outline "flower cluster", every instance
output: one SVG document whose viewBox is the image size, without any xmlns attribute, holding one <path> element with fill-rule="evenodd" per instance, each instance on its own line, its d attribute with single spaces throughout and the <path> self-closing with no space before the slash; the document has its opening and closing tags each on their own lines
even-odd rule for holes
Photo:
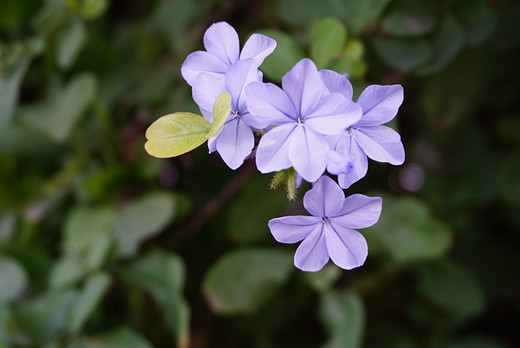
<svg viewBox="0 0 520 348">
<path fill-rule="evenodd" d="M 231 96 L 231 111 L 220 131 L 208 140 L 209 152 L 217 151 L 231 170 L 240 167 L 246 158 L 254 156 L 258 170 L 263 173 L 277 172 L 293 167 L 298 176 L 314 185 L 304 196 L 304 206 L 311 216 L 287 216 L 270 220 L 268 225 L 275 240 L 284 243 L 302 242 L 295 253 L 295 266 L 305 271 L 316 271 L 322 268 L 330 258 L 341 268 L 351 269 L 362 265 L 367 257 L 367 244 L 364 238 L 356 229 L 368 227 L 376 223 L 381 211 L 381 198 L 355 194 L 345 198 L 343 191 L 367 174 L 368 159 L 398 165 L 404 163 L 404 149 L 398 133 L 383 124 L 394 118 L 403 100 L 403 88 L 399 85 L 372 85 L 366 88 L 354 103 L 352 86 L 346 76 L 330 70 L 318 70 L 311 59 L 302 59 L 282 78 L 281 88 L 275 84 L 263 82 L 263 75 L 259 68 L 265 58 L 275 50 L 276 41 L 264 35 L 253 34 L 241 50 L 237 33 L 228 23 L 220 22 L 212 25 L 204 35 L 205 51 L 196 51 L 188 56 L 182 66 L 182 75 L 192 88 L 193 97 L 205 118 L 212 123 L 212 109 L 219 94 L 226 90 Z M 323 173 L 337 175 L 338 183 Z M 255 152 L 255 135 L 261 136 Z"/>
</svg>

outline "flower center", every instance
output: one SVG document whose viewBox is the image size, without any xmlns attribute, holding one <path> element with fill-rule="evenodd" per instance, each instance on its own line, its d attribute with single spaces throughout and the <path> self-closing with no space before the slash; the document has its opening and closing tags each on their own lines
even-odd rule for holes
<svg viewBox="0 0 520 348">
<path fill-rule="evenodd" d="M 303 116 L 298 116 L 297 120 L 296 121 L 297 124 L 299 125 L 303 125 L 305 122 L 303 118 L 301 117 Z"/>
<path fill-rule="evenodd" d="M 242 113 L 240 111 L 236 110 L 232 110 L 230 114 L 230 120 L 238 118 L 239 119 L 243 118 L 242 117 Z"/>
</svg>

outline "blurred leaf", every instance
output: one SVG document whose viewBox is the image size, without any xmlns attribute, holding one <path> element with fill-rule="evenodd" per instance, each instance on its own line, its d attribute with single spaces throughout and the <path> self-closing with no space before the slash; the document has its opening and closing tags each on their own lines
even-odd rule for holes
<svg viewBox="0 0 520 348">
<path fill-rule="evenodd" d="M 291 254 L 280 250 L 262 249 L 238 249 L 225 255 L 214 264 L 205 277 L 203 288 L 204 294 L 209 305 L 215 313 L 222 314 L 252 313 L 259 309 L 264 303 L 268 301 L 287 280 L 293 268 L 293 259 Z"/>
<path fill-rule="evenodd" d="M 0 245 L 6 244 L 10 242 L 15 232 L 17 223 L 16 222 L 16 214 L 12 211 L 5 211 L 0 213 Z"/>
<path fill-rule="evenodd" d="M 24 122 L 35 128 L 40 130 L 56 141 L 61 142 L 67 140 L 70 136 L 80 118 L 89 108 L 95 96 L 97 87 L 97 81 L 94 75 L 88 73 L 84 73 L 73 78 L 62 90 L 55 94 L 53 98 L 48 105 L 41 105 L 25 108 L 20 116 Z"/>
<path fill-rule="evenodd" d="M 0 348 L 5 348 L 13 346 L 11 336 L 9 325 L 9 321 L 11 320 L 11 316 L 10 309 L 7 303 L 0 302 Z"/>
<path fill-rule="evenodd" d="M 259 30 L 258 33 L 268 36 L 277 41 L 277 45 L 275 51 L 265 59 L 260 68 L 266 76 L 273 80 L 278 81 L 299 61 L 305 57 L 304 53 L 292 38 L 286 34 L 282 32 L 274 30 Z"/>
<path fill-rule="evenodd" d="M 213 122 L 210 129 L 205 137 L 208 139 L 216 134 L 222 127 L 230 115 L 231 109 L 231 95 L 227 92 L 221 92 L 217 98 L 213 107 L 212 114 Z"/>
<path fill-rule="evenodd" d="M 425 63 L 431 56 L 432 50 L 429 41 L 422 39 L 409 39 L 387 38 L 385 39 L 373 38 L 371 42 L 375 50 L 382 60 L 391 67 L 398 70 L 407 71 L 414 69 Z"/>
<path fill-rule="evenodd" d="M 20 85 L 31 60 L 29 56 L 25 56 L 20 58 L 13 67 L 10 67 L 9 70 L 4 70 L 5 68 L 0 55 L 0 127 L 5 127 L 10 121 L 18 101 Z"/>
<path fill-rule="evenodd" d="M 353 39 L 355 40 L 349 40 L 345 48 L 342 56 L 338 59 L 333 61 L 331 65 L 331 69 L 341 74 L 347 73 L 349 75 L 349 79 L 360 77 L 364 75 L 368 67 L 367 63 L 363 59 L 365 48 L 362 41 Z"/>
<path fill-rule="evenodd" d="M 518 160 L 518 153 L 512 153 L 507 155 L 500 158 L 499 175 L 499 186 L 501 193 L 501 195 L 513 203 L 520 204 L 520 183 L 518 179 L 520 174 L 520 163 Z"/>
<path fill-rule="evenodd" d="M 56 288 L 65 287 L 69 286 L 80 280 L 87 272 L 84 265 L 82 261 L 78 256 L 74 254 L 65 255 L 56 261 L 51 271 L 49 278 L 49 284 L 52 288 Z"/>
<path fill-rule="evenodd" d="M 345 0 L 344 3 L 345 8 L 344 17 L 348 27 L 356 34 L 357 34 L 368 24 L 379 16 L 383 11 L 390 0 L 366 0 L 362 1 L 356 0 Z"/>
<path fill-rule="evenodd" d="M 430 3 L 425 1 L 407 0 L 399 0 L 393 2 L 388 11 L 383 18 L 382 23 L 381 23 L 384 30 L 391 35 L 400 36 L 416 36 L 426 34 L 433 30 L 436 23 L 435 14 Z"/>
<path fill-rule="evenodd" d="M 31 345 L 38 345 L 45 342 L 64 329 L 67 323 L 69 311 L 76 298 L 76 293 L 71 290 L 64 290 L 60 291 L 52 291 L 39 294 L 38 297 L 18 303 L 13 308 L 14 328 L 16 339 Z"/>
<path fill-rule="evenodd" d="M 82 49 L 87 39 L 87 32 L 84 23 L 78 20 L 73 20 L 63 29 L 58 38 L 57 49 L 57 57 L 58 65 L 63 69 L 68 69 L 74 62 L 81 49 Z"/>
<path fill-rule="evenodd" d="M 7 301 L 15 299 L 21 295 L 27 286 L 28 278 L 25 270 L 19 262 L 10 256 L 0 254 L 0 301 Z"/>
<path fill-rule="evenodd" d="M 347 36 L 347 31 L 344 25 L 338 20 L 332 17 L 328 17 L 314 24 L 310 30 L 310 47 L 311 57 L 319 69 L 326 67 L 329 62 L 338 54 L 345 43 Z"/>
<path fill-rule="evenodd" d="M 174 197 L 170 194 L 166 193 L 155 193 L 146 195 L 127 204 L 117 215 L 115 223 L 115 234 L 117 241 L 117 254 L 121 256 L 131 256 L 136 252 L 139 245 L 142 241 L 159 233 L 170 221 L 176 213 L 176 206 Z"/>
<path fill-rule="evenodd" d="M 211 125 L 203 116 L 185 112 L 178 112 L 163 116 L 154 122 L 146 131 L 146 137 L 148 140 L 145 145 L 145 149 L 151 156 L 163 158 L 178 156 L 197 148 L 207 140 L 206 135 L 211 130 Z"/>
<path fill-rule="evenodd" d="M 452 17 L 446 17 L 442 22 L 439 29 L 434 35 L 433 48 L 433 54 L 430 60 L 425 65 L 418 70 L 419 74 L 424 75 L 431 74 L 440 70 L 446 66 L 461 49 L 463 45 L 463 41 L 464 37 L 462 28 L 456 20 Z"/>
<path fill-rule="evenodd" d="M 136 287 L 143 288 L 153 295 L 164 315 L 164 319 L 171 332 L 177 340 L 178 347 L 187 347 L 189 344 L 189 322 L 190 316 L 188 304 L 181 294 L 184 284 L 185 272 L 182 260 L 176 254 L 168 254 L 162 251 L 154 250 L 149 252 L 122 269 L 121 274 L 124 280 Z"/>
<path fill-rule="evenodd" d="M 365 310 L 361 299 L 356 293 L 348 292 L 341 293 L 331 291 L 322 293 L 319 311 L 319 315 L 322 323 L 329 334 L 330 338 L 323 347 L 330 348 L 342 348 L 346 347 L 353 348 L 358 348 L 362 346 L 363 334 L 365 323 Z"/>
<path fill-rule="evenodd" d="M 331 288 L 334 284 L 340 277 L 342 273 L 341 269 L 332 263 L 329 263 L 320 270 L 316 272 L 305 272 L 303 275 L 311 288 L 318 292 L 323 292 Z"/>
<path fill-rule="evenodd" d="M 449 248 L 452 242 L 452 238 L 448 226 L 432 217 L 426 205 L 422 202 L 413 198 L 397 198 L 389 196 L 384 196 L 382 213 L 378 223 L 367 229 L 363 230 L 363 234 L 367 237 L 369 246 L 379 247 L 385 250 L 395 260 L 399 262 L 406 262 L 416 260 L 434 258 L 442 256 Z"/>
<path fill-rule="evenodd" d="M 88 348 L 152 348 L 152 345 L 140 334 L 132 329 L 128 327 L 122 327 L 107 333 L 93 337 L 88 337 L 86 340 Z"/>
<path fill-rule="evenodd" d="M 74 334 L 80 332 L 82 328 L 98 305 L 107 289 L 110 281 L 110 276 L 105 273 L 96 273 L 89 277 L 78 296 L 71 309 L 69 319 L 67 325 L 68 332 Z"/>
<path fill-rule="evenodd" d="M 90 207 L 78 205 L 68 215 L 65 223 L 64 236 L 64 252 L 80 256 L 83 265 L 89 270 L 99 268 L 105 261 L 107 257 L 114 238 L 112 228 L 115 218 L 115 210 L 111 207 Z"/>
<path fill-rule="evenodd" d="M 235 241 L 241 243 L 249 243 L 261 240 L 271 239 L 267 225 L 268 220 L 281 214 L 283 209 L 287 204 L 287 199 L 283 187 L 277 190 L 268 190 L 268 176 L 254 176 L 239 193 L 237 197 L 232 201 L 227 210 L 227 218 L 226 225 L 229 236 Z"/>
<path fill-rule="evenodd" d="M 463 318 L 470 317 L 480 312 L 484 309 L 484 295 L 482 290 L 469 269 L 462 265 L 448 260 L 442 260 L 422 265 L 419 270 L 419 277 L 418 288 L 421 293 L 435 304 L 446 311 Z"/>
<path fill-rule="evenodd" d="M 465 42 L 470 45 L 478 45 L 484 43 L 495 30 L 497 23 L 497 16 L 495 10 L 491 8 L 493 5 L 485 1 L 473 1 L 463 4 L 465 5 L 462 14 L 465 38 Z"/>
</svg>

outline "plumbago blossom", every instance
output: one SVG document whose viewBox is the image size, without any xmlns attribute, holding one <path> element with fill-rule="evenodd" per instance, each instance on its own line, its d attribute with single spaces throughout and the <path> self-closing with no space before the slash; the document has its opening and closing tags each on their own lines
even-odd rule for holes
<svg viewBox="0 0 520 348">
<path fill-rule="evenodd" d="M 199 116 L 188 113 L 165 115 L 147 136 L 149 141 L 155 141 L 157 145 L 148 148 L 153 156 L 163 157 L 164 141 L 174 142 L 175 149 L 190 148 L 190 142 L 200 144 L 204 142 L 204 133 L 208 138 L 209 152 L 217 151 L 230 169 L 238 169 L 247 157 L 255 157 L 257 168 L 263 173 L 284 171 L 279 177 L 292 176 L 287 185 L 289 191 L 303 179 L 313 183 L 313 188 L 304 194 L 303 205 L 311 216 L 288 216 L 271 219 L 268 226 L 275 240 L 282 243 L 301 243 L 295 252 L 294 265 L 303 271 L 318 271 L 331 259 L 339 268 L 350 269 L 361 266 L 366 260 L 368 249 L 366 239 L 356 230 L 372 226 L 380 218 L 382 198 L 355 194 L 345 197 L 343 190 L 366 175 L 368 167 L 368 157 L 376 161 L 398 165 L 404 162 L 404 149 L 398 133 L 383 124 L 394 118 L 403 100 L 403 88 L 399 85 L 371 85 L 364 90 L 356 102 L 352 101 L 353 89 L 346 76 L 330 70 L 318 70 L 310 59 L 301 59 L 282 79 L 281 88 L 274 84 L 262 82 L 262 74 L 258 69 L 262 62 L 276 47 L 276 41 L 261 34 L 253 34 L 240 52 L 238 34 L 228 23 L 220 22 L 212 25 L 204 35 L 205 51 L 196 51 L 187 57 L 181 68 L 182 75 L 193 89 L 192 95 L 206 121 Z M 219 121 L 213 124 L 213 111 L 223 91 L 231 95 L 231 110 L 226 119 L 227 108 L 215 114 Z M 323 175 L 325 171 L 338 176 L 339 185 L 332 178 Z M 174 122 L 181 119 L 188 120 L 184 127 Z M 255 136 L 260 138 L 255 152 Z M 169 134 L 176 131 L 180 134 Z"/>
<path fill-rule="evenodd" d="M 338 93 L 331 93 L 323 81 L 314 63 L 309 59 L 301 59 L 282 79 L 282 89 L 271 83 L 253 82 L 246 87 L 247 105 L 252 116 L 250 121 L 253 126 L 260 129 L 270 126 L 276 126 L 261 138 L 256 155 L 256 163 L 259 170 L 263 173 L 274 172 L 293 167 L 303 179 L 312 182 L 316 181 L 326 170 L 330 148 L 325 136 L 339 133 L 359 120 L 362 112 L 360 107 Z"/>
<path fill-rule="evenodd" d="M 365 239 L 356 229 L 369 227 L 376 223 L 381 213 L 382 199 L 378 197 L 370 197 L 359 194 L 355 194 L 345 198 L 343 191 L 332 179 L 323 175 L 305 195 L 303 201 L 304 207 L 313 216 L 287 216 L 270 220 L 268 224 L 272 234 L 278 242 L 287 243 L 295 243 L 303 240 L 296 252 L 294 258 L 295 266 L 305 271 L 318 271 L 331 259 L 340 267 L 349 270 L 360 266 L 365 262 L 368 252 L 368 247 Z"/>
<path fill-rule="evenodd" d="M 361 94 L 356 102 L 363 110 L 361 118 L 354 124 L 344 129 L 342 133 L 335 136 L 328 137 L 329 144 L 333 150 L 329 155 L 328 172 L 337 175 L 340 186 L 345 189 L 365 176 L 368 169 L 368 163 L 367 156 L 373 160 L 380 162 L 385 162 L 395 165 L 401 165 L 405 158 L 404 148 L 398 133 L 391 128 L 383 125 L 395 117 L 404 97 L 402 85 L 390 85 L 386 86 L 376 85 L 369 85 Z M 334 72 L 327 72 L 323 77 L 324 82 L 332 92 L 340 92 L 348 100 L 352 100 L 352 87 L 347 78 Z"/>
</svg>

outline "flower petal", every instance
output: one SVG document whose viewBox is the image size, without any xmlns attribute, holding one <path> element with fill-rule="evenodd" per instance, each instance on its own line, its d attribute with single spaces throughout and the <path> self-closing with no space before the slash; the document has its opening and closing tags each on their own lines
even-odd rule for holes
<svg viewBox="0 0 520 348">
<path fill-rule="evenodd" d="M 328 90 L 321 78 L 314 63 L 310 59 L 306 58 L 301 60 L 287 73 L 282 77 L 282 87 L 294 106 L 298 115 L 304 116 L 310 113 L 316 106 L 319 102 L 321 98 L 329 94 Z"/>
<path fill-rule="evenodd" d="M 373 126 L 383 124 L 393 119 L 396 115 L 398 110 L 404 99 L 404 93 L 401 84 L 383 86 L 379 85 L 370 85 L 362 92 L 357 101 L 357 102 L 363 109 L 363 115 L 356 125 L 357 126 Z"/>
<path fill-rule="evenodd" d="M 345 155 L 350 160 L 351 170 L 345 173 L 338 174 L 338 182 L 341 188 L 346 189 L 350 187 L 354 183 L 358 181 L 366 175 L 368 168 L 368 158 L 364 152 L 352 136 L 349 135 L 348 137 L 345 137 L 345 147 L 337 147 L 343 149 L 341 150 Z"/>
<path fill-rule="evenodd" d="M 277 86 L 271 83 L 252 82 L 245 88 L 247 108 L 251 114 L 244 119 L 248 125 L 260 129 L 270 126 L 276 126 L 288 123 L 295 123 L 297 116 L 295 108 L 284 91 Z"/>
<path fill-rule="evenodd" d="M 319 73 L 323 81 L 331 93 L 339 93 L 349 100 L 352 100 L 353 94 L 353 89 L 352 85 L 348 79 L 343 75 L 331 70 L 325 69 L 321 69 Z"/>
<path fill-rule="evenodd" d="M 323 97 L 311 112 L 304 118 L 305 124 L 317 132 L 326 135 L 338 134 L 358 121 L 362 114 L 361 107 L 355 103 L 346 99 L 338 93 L 333 93 L 333 94 Z"/>
<path fill-rule="evenodd" d="M 244 59 L 251 58 L 255 60 L 257 67 L 261 65 L 265 58 L 273 52 L 277 44 L 275 40 L 267 36 L 260 34 L 252 34 L 245 44 L 240 54 L 240 59 Z"/>
<path fill-rule="evenodd" d="M 203 38 L 205 49 L 206 47 L 207 52 L 219 58 L 228 66 L 230 66 L 236 62 L 239 57 L 239 38 L 234 28 L 225 22 L 219 22 L 211 25 L 206 31 Z"/>
<path fill-rule="evenodd" d="M 225 87 L 224 80 L 217 78 L 209 74 L 205 73 L 201 73 L 197 78 L 193 85 L 192 94 L 194 100 L 200 108 L 201 112 L 206 119 L 210 122 L 212 122 L 212 110 L 217 97 L 221 92 L 225 91 Z"/>
<path fill-rule="evenodd" d="M 236 111 L 245 111 L 246 109 L 245 96 L 243 97 L 245 87 L 251 82 L 258 80 L 257 68 L 253 59 L 247 59 L 245 60 L 241 60 L 232 65 L 226 73 L 225 76 L 225 80 L 226 90 L 232 95 L 232 109 Z"/>
<path fill-rule="evenodd" d="M 327 231 L 326 236 L 326 243 L 329 255 L 333 262 L 338 266 L 344 269 L 349 270 L 363 265 L 368 255 L 368 248 L 366 240 L 359 232 L 352 229 L 343 228 L 331 222 L 325 228 L 329 228 L 333 231 Z"/>
<path fill-rule="evenodd" d="M 325 235 L 323 232 L 323 224 L 319 223 L 315 228 L 302 242 L 297 249 L 294 258 L 294 263 L 296 267 L 304 271 L 314 272 L 320 270 L 328 262 L 329 258 L 326 242 Z"/>
<path fill-rule="evenodd" d="M 330 148 L 324 136 L 303 125 L 298 125 L 294 130 L 289 148 L 289 158 L 291 163 L 294 168 L 306 181 L 313 182 L 317 180 L 323 173 L 325 171 L 328 160 L 328 154 Z"/>
<path fill-rule="evenodd" d="M 295 124 L 287 124 L 276 127 L 264 134 L 260 140 L 256 153 L 256 162 L 258 170 L 262 173 L 267 173 L 286 169 L 292 166 L 289 157 L 289 148 L 291 141 L 291 136 L 296 126 Z"/>
<path fill-rule="evenodd" d="M 218 138 L 216 146 L 217 150 L 226 164 L 232 169 L 234 170 L 241 166 L 245 159 L 251 152 L 254 146 L 254 136 L 252 131 L 250 128 L 237 118 L 229 121 L 224 125 Z"/>
<path fill-rule="evenodd" d="M 370 197 L 360 194 L 353 194 L 345 199 L 343 205 L 340 210 L 335 216 L 331 217 L 331 220 L 336 224 L 346 228 L 358 229 L 359 228 L 366 228 L 375 224 L 378 220 L 380 216 L 382 207 L 382 199 L 379 197 Z"/>
<path fill-rule="evenodd" d="M 313 188 L 306 192 L 303 199 L 303 203 L 306 210 L 313 215 L 319 217 L 334 216 L 342 207 L 345 196 L 343 191 L 334 180 L 327 176 L 323 176 L 314 184 Z"/>
<path fill-rule="evenodd" d="M 200 73 L 207 73 L 221 79 L 224 79 L 224 74 L 227 70 L 229 66 L 217 57 L 216 56 L 204 51 L 197 51 L 188 55 L 181 68 L 181 73 L 186 82 L 192 87 Z"/>
<path fill-rule="evenodd" d="M 404 148 L 398 133 L 391 128 L 386 126 L 374 126 L 370 127 L 361 127 L 354 135 L 357 141 L 368 157 L 379 162 L 387 162 L 394 165 L 399 165 L 403 163 L 405 159 L 405 155 Z"/>
<path fill-rule="evenodd" d="M 289 244 L 295 243 L 300 241 L 307 237 L 316 227 L 317 224 L 321 224 L 321 220 L 319 217 L 311 216 L 286 216 L 283 217 L 271 219 L 268 224 L 270 230 L 276 241 Z"/>
</svg>

